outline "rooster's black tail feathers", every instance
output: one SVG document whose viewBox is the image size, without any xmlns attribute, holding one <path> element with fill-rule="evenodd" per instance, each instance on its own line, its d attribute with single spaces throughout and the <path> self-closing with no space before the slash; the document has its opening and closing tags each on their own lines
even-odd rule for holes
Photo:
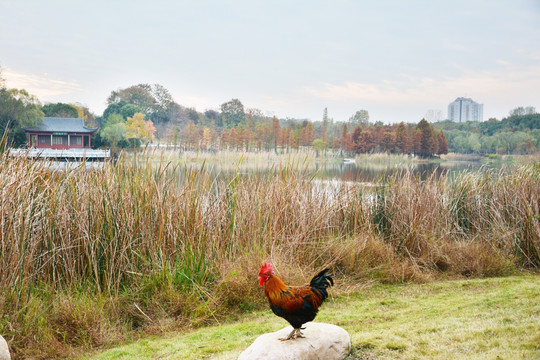
<svg viewBox="0 0 540 360">
<path fill-rule="evenodd" d="M 330 269 L 324 269 L 319 273 L 313 277 L 313 278 L 310 282 L 310 287 L 321 295 L 322 300 L 326 299 L 328 296 L 327 288 L 334 284 L 333 280 L 330 274 L 326 274 Z"/>
</svg>

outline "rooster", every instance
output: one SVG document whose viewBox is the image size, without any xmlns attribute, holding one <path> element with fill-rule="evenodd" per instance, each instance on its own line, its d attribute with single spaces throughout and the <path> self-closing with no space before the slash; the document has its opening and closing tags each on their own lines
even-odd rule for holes
<svg viewBox="0 0 540 360">
<path fill-rule="evenodd" d="M 268 300 L 273 313 L 285 319 L 292 325 L 293 329 L 287 338 L 279 338 L 283 341 L 297 338 L 298 337 L 304 337 L 301 332 L 303 324 L 314 319 L 322 302 L 328 297 L 327 288 L 334 284 L 331 276 L 327 273 L 330 269 L 324 269 L 313 278 L 308 285 L 300 286 L 288 286 L 274 274 L 272 263 L 266 263 L 262 265 L 259 274 L 259 286 L 265 286 L 264 292 Z"/>
</svg>

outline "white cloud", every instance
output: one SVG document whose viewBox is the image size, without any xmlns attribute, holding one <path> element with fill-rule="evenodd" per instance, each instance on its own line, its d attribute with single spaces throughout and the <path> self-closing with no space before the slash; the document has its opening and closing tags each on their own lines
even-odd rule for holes
<svg viewBox="0 0 540 360">
<path fill-rule="evenodd" d="M 5 78 L 7 87 L 12 88 L 26 89 L 30 93 L 41 99 L 62 95 L 77 93 L 81 91 L 82 89 L 81 85 L 75 82 L 56 79 L 52 78 L 46 73 L 40 76 L 40 75 L 21 73 L 9 68 L 3 69 L 3 75 Z"/>
<path fill-rule="evenodd" d="M 342 84 L 325 83 L 318 87 L 305 87 L 306 91 L 314 97 L 326 100 L 340 102 L 360 101 L 364 102 L 396 104 L 403 103 L 423 103 L 430 102 L 437 103 L 449 101 L 458 96 L 466 96 L 474 98 L 481 102 L 483 99 L 504 100 L 521 99 L 521 101 L 532 101 L 540 88 L 540 66 L 523 69 L 507 66 L 504 72 L 477 72 L 464 70 L 460 76 L 435 78 L 412 78 L 405 81 L 381 81 L 377 83 L 346 82 Z"/>
</svg>

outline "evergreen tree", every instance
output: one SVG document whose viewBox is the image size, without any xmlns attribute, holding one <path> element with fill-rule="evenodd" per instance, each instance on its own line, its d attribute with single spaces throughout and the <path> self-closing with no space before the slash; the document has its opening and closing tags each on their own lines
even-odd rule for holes
<svg viewBox="0 0 540 360">
<path fill-rule="evenodd" d="M 54 104 L 51 103 L 44 105 L 41 109 L 45 117 L 52 117 L 71 118 L 75 118 L 79 117 L 78 111 L 75 107 L 69 104 L 62 103 L 58 103 Z"/>
<path fill-rule="evenodd" d="M 220 108 L 221 110 L 224 122 L 224 125 L 230 127 L 234 127 L 245 121 L 246 115 L 245 117 L 244 107 L 240 100 L 236 99 L 233 99 L 230 101 L 222 104 Z"/>
<path fill-rule="evenodd" d="M 15 147 L 23 145 L 27 143 L 27 137 L 21 127 L 32 127 L 41 122 L 44 114 L 41 110 L 41 105 L 36 97 L 29 94 L 26 90 L 10 89 L 5 88 L 0 82 L 0 140 L 6 133 L 7 137 L 7 143 Z"/>
</svg>

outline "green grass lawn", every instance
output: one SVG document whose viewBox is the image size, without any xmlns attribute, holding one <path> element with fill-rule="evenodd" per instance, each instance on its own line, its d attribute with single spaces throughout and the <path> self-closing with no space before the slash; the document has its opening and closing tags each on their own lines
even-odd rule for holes
<svg viewBox="0 0 540 360">
<path fill-rule="evenodd" d="M 352 350 L 349 360 L 358 359 L 540 359 L 540 276 L 526 275 L 513 277 L 436 282 L 423 284 L 389 285 L 376 285 L 361 291 L 335 297 L 324 303 L 315 321 L 336 324 L 346 329 L 351 336 Z M 275 316 L 269 311 L 249 313 L 240 321 L 205 328 L 161 338 L 147 338 L 85 357 L 87 359 L 234 359 L 261 334 L 278 330 L 288 325 L 285 321 Z"/>
</svg>

